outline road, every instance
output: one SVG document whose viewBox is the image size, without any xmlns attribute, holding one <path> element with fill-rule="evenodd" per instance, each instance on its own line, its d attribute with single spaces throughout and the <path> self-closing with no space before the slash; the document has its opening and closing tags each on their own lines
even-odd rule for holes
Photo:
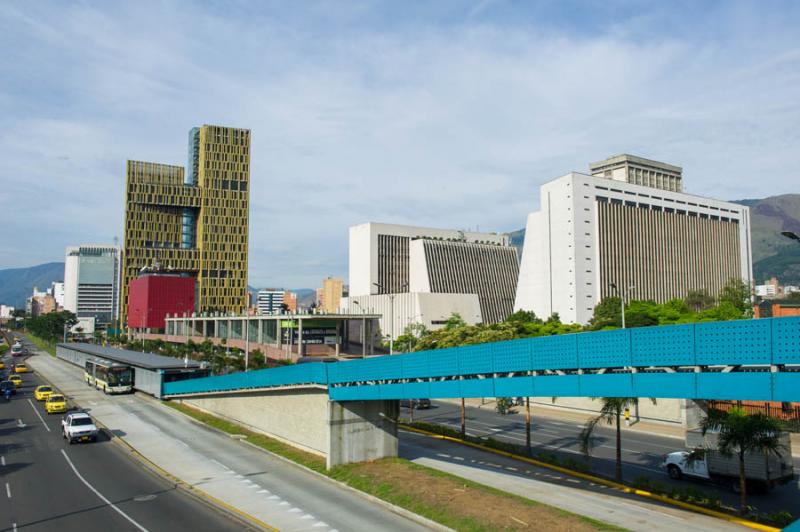
<svg viewBox="0 0 800 532">
<path fill-rule="evenodd" d="M 46 415 L 42 403 L 37 403 L 33 397 L 33 389 L 42 382 L 36 374 L 23 374 L 23 385 L 9 403 L 0 404 L 0 530 L 39 530 L 82 531 L 94 529 L 115 530 L 183 530 L 188 531 L 211 530 L 241 530 L 241 525 L 146 470 L 129 458 L 104 434 L 97 443 L 68 445 L 60 435 L 60 415 Z"/>
<path fill-rule="evenodd" d="M 623 451 L 623 476 L 629 480 L 642 476 L 656 480 L 666 486 L 681 488 L 692 487 L 704 492 L 713 493 L 722 501 L 733 506 L 738 505 L 738 496 L 731 491 L 711 484 L 686 480 L 676 481 L 670 480 L 660 466 L 663 454 L 682 449 L 682 440 L 638 431 L 624 431 L 622 439 Z M 532 409 L 534 414 L 532 428 L 532 444 L 535 451 L 549 451 L 564 459 L 582 460 L 584 455 L 580 451 L 578 438 L 582 425 L 568 418 L 562 421 L 544 417 L 536 417 L 536 410 Z M 487 408 L 468 407 L 466 411 L 466 429 L 469 434 L 477 436 L 487 436 L 525 446 L 525 431 L 524 416 L 520 413 L 502 416 Z M 800 482 L 795 476 L 795 480 L 766 494 L 749 494 L 749 503 L 762 511 L 772 512 L 785 510 L 800 516 Z M 615 438 L 613 426 L 597 425 L 597 443 L 592 452 L 591 466 L 594 471 L 613 479 L 615 463 Z M 436 423 L 460 430 L 460 405 L 439 401 L 433 401 L 431 410 L 415 410 L 414 420 Z M 800 472 L 800 461 L 795 458 L 795 472 Z"/>
<path fill-rule="evenodd" d="M 552 471 L 455 443 L 413 433 L 401 431 L 401 456 L 418 464 L 436 469 L 487 485 L 506 492 L 515 494 L 568 511 L 586 516 L 630 530 L 649 530 L 653 532 L 669 532 L 742 530 L 739 526 L 714 518 L 680 509 L 616 491 L 599 484 L 571 477 Z"/>
<path fill-rule="evenodd" d="M 291 531 L 311 530 L 318 532 L 387 530 L 392 531 L 413 531 L 426 530 L 424 526 L 362 496 L 283 460 L 202 425 L 151 398 L 139 395 L 107 396 L 84 385 L 82 369 L 43 354 L 31 357 L 30 365 L 45 374 L 50 381 L 145 456 L 170 473 L 210 495 L 280 530 Z"/>
</svg>

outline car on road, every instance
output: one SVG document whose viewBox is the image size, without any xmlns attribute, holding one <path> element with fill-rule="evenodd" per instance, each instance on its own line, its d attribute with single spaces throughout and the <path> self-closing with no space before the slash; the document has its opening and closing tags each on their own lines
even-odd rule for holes
<svg viewBox="0 0 800 532">
<path fill-rule="evenodd" d="M 8 380 L 3 380 L 5 381 L 0 381 L 0 395 L 4 395 L 6 391 L 6 390 L 10 389 L 12 395 L 16 395 L 16 385 L 10 381 Z"/>
<path fill-rule="evenodd" d="M 45 409 L 48 414 L 59 413 L 63 413 L 67 411 L 66 399 L 64 395 L 57 393 L 53 393 L 46 399 L 45 404 Z"/>
<path fill-rule="evenodd" d="M 427 409 L 431 408 L 431 403 L 430 399 L 425 398 L 421 399 L 400 399 L 400 407 L 410 408 L 412 404 L 415 409 Z"/>
<path fill-rule="evenodd" d="M 45 401 L 54 391 L 52 387 L 48 385 L 40 385 L 35 389 L 34 394 L 36 401 Z"/>
<path fill-rule="evenodd" d="M 15 363 L 14 369 L 15 373 L 25 373 L 29 372 L 27 365 L 21 363 L 17 363 L 16 365 Z"/>
<path fill-rule="evenodd" d="M 5 369 L 5 364 L 1 359 L 0 362 L 0 369 Z"/>
<path fill-rule="evenodd" d="M 11 349 L 11 353 L 13 357 L 22 356 L 24 353 L 24 349 L 21 343 L 17 342 L 12 345 Z"/>
<path fill-rule="evenodd" d="M 19 375 L 15 374 L 10 376 L 9 375 L 8 381 L 13 382 L 16 388 L 21 387 L 22 383 L 22 379 Z"/>
<path fill-rule="evenodd" d="M 67 415 L 62 420 L 62 435 L 70 444 L 81 441 L 97 441 L 98 429 L 89 415 L 84 412 L 76 412 Z"/>
</svg>

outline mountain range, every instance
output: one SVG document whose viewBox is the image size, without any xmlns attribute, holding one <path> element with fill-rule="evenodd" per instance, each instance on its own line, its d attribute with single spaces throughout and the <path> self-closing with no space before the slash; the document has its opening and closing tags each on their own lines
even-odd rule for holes
<svg viewBox="0 0 800 532">
<path fill-rule="evenodd" d="M 800 236 L 800 194 L 788 194 L 759 199 L 745 199 L 734 202 L 751 208 L 752 247 L 754 276 L 759 285 L 774 276 L 783 284 L 800 285 L 800 242 L 791 240 L 781 235 L 781 231 L 792 231 Z M 30 296 L 34 285 L 40 289 L 48 288 L 52 282 L 59 282 L 63 280 L 64 262 L 52 262 L 30 267 L 0 270 L 0 303 L 20 308 L 24 308 L 26 298 Z M 314 301 L 315 293 L 314 289 L 292 289 L 298 296 L 298 305 L 307 307 Z M 516 247 L 520 257 L 525 236 L 525 228 L 509 233 L 511 244 Z M 247 286 L 253 292 L 257 292 L 256 288 Z"/>
</svg>

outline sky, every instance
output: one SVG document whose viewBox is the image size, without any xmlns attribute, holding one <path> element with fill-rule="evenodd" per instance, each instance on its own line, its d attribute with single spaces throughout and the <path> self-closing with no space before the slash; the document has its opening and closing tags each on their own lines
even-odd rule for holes
<svg viewBox="0 0 800 532">
<path fill-rule="evenodd" d="M 684 167 L 684 191 L 729 200 L 800 192 L 800 2 L 605 1 L 324 1 L 316 2 L 182 1 L 90 2 L 6 0 L 0 3 L 0 118 L 0 269 L 63 260 L 66 245 L 122 241 L 125 163 L 129 159 L 186 165 L 188 129 L 208 123 L 251 129 L 250 284 L 257 287 L 317 287 L 327 275 L 347 277 L 348 226 L 369 221 L 502 232 L 523 228 L 528 213 L 537 209 L 539 185 L 572 171 L 587 172 L 589 163 L 620 153 L 631 153 Z"/>
</svg>

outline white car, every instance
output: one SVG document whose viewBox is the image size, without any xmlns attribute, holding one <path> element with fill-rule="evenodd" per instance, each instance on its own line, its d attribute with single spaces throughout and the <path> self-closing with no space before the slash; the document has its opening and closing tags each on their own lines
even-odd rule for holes
<svg viewBox="0 0 800 532">
<path fill-rule="evenodd" d="M 68 440 L 69 444 L 81 441 L 90 441 L 94 442 L 97 440 L 98 430 L 90 416 L 83 412 L 70 413 L 62 419 L 62 434 L 64 438 Z"/>
</svg>

